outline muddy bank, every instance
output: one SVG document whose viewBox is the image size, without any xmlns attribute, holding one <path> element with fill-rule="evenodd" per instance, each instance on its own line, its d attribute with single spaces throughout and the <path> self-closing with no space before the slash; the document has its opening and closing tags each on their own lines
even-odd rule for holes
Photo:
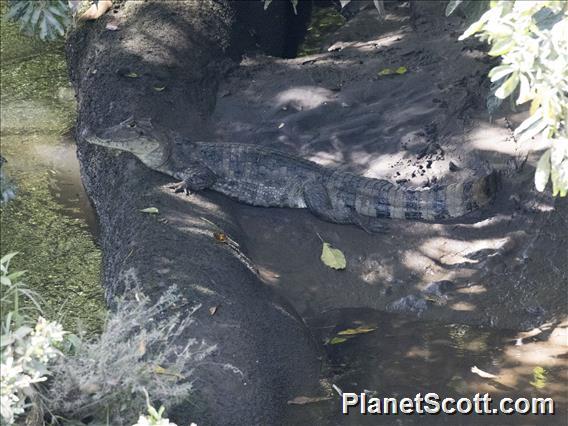
<svg viewBox="0 0 568 426">
<path fill-rule="evenodd" d="M 403 186 L 428 188 L 436 184 L 454 183 L 498 169 L 503 179 L 494 205 L 459 220 L 436 224 L 407 221 L 384 221 L 389 230 L 381 235 L 369 235 L 355 227 L 333 225 L 314 218 L 308 212 L 277 209 L 266 210 L 230 203 L 246 235 L 243 243 L 263 273 L 264 281 L 286 296 L 303 316 L 313 316 L 332 308 L 361 307 L 404 313 L 430 319 L 527 330 L 547 321 L 561 320 L 566 314 L 568 303 L 565 285 L 568 275 L 565 254 L 567 203 L 536 192 L 532 181 L 536 156 L 529 148 L 540 149 L 538 140 L 520 144 L 513 137 L 512 130 L 524 117 L 505 108 L 490 122 L 484 99 L 488 90 L 487 72 L 491 67 L 482 44 L 474 40 L 457 42 L 465 23 L 458 17 L 445 18 L 442 3 L 425 2 L 415 5 L 413 20 L 407 3 L 390 3 L 385 21 L 378 23 L 373 8 L 362 11 L 337 30 L 323 39 L 320 53 L 288 60 L 259 56 L 247 58 L 221 85 L 209 129 L 211 139 L 237 143 L 251 143 L 281 149 L 325 165 L 395 182 Z M 321 246 L 317 233 L 346 253 L 348 266 L 345 272 L 332 271 L 319 262 Z M 380 75 L 382 70 L 406 67 L 403 75 Z M 439 281 L 448 282 L 443 291 L 430 291 Z"/>
<path fill-rule="evenodd" d="M 186 299 L 203 306 L 196 314 L 195 334 L 184 338 L 195 338 L 217 346 L 218 351 L 197 367 L 194 374 L 195 394 L 190 396 L 187 403 L 168 413 L 169 418 L 180 424 L 275 424 L 282 421 L 287 400 L 296 395 L 316 392 L 320 370 L 319 351 L 305 325 L 289 304 L 259 280 L 245 250 L 229 244 L 220 244 L 214 237 L 214 232 L 223 231 L 237 241 L 244 239 L 244 233 L 224 204 L 202 197 L 188 198 L 174 194 L 164 187 L 168 180 L 146 168 L 132 157 L 89 146 L 78 139 L 78 151 L 85 186 L 99 216 L 103 254 L 103 281 L 109 303 L 134 279 L 150 297 L 157 297 L 169 286 L 176 284 Z M 96 131 L 118 123 L 129 116 L 149 118 L 157 126 L 198 137 L 213 110 L 218 82 L 232 62 L 228 59 L 235 13 L 225 2 L 203 2 L 157 2 L 130 4 L 75 32 L 68 43 L 70 70 L 77 93 L 79 112 L 77 134 L 86 128 Z M 157 207 L 160 213 L 155 216 L 139 212 L 145 207 Z M 118 26 L 118 31 L 104 30 L 109 21 Z M 285 31 L 274 25 L 273 32 Z"/>
<path fill-rule="evenodd" d="M 175 418 L 210 423 L 272 424 L 280 422 L 286 401 L 292 396 L 317 394 L 318 351 L 297 312 L 312 319 L 333 308 L 372 308 L 449 322 L 529 329 L 548 321 L 559 321 L 566 313 L 566 269 L 562 242 L 566 237 L 566 203 L 532 190 L 533 155 L 512 138 L 511 128 L 522 119 L 522 114 L 500 114 L 491 123 L 485 113 L 486 74 L 489 67 L 480 44 L 456 42 L 464 23 L 457 18 L 445 19 L 435 7 L 419 7 L 411 22 L 409 9 L 403 3 L 391 3 L 386 20 L 378 24 L 374 10 L 362 11 L 326 40 L 321 53 L 290 60 L 250 54 L 238 64 L 234 61 L 241 48 L 286 53 L 285 43 L 264 43 L 258 34 L 270 34 L 280 41 L 278 21 L 265 19 L 272 29 L 247 33 L 253 37 L 232 44 L 236 22 L 248 27 L 221 2 L 205 2 L 197 9 L 170 2 L 118 10 L 75 34 L 69 47 L 70 64 L 79 99 L 78 135 L 83 129 L 102 130 L 131 116 L 152 119 L 153 125 L 180 133 L 190 139 L 255 144 L 277 148 L 328 165 L 417 187 L 456 182 L 497 169 L 503 172 L 498 198 L 492 206 L 465 218 L 441 224 L 388 220 L 385 234 L 369 235 L 357 228 L 322 222 L 305 211 L 247 207 L 207 190 L 188 198 L 166 190 L 167 179 L 149 171 L 129 155 L 119 155 L 78 142 L 85 184 L 100 216 L 104 259 L 104 280 L 110 302 L 127 278 L 134 276 L 150 295 L 174 283 L 204 307 L 198 314 L 200 337 L 209 343 L 222 342 L 212 363 L 197 372 L 195 404 Z M 321 264 L 318 234 L 345 252 L 348 264 L 346 272 L 332 271 Z M 216 243 L 213 233 L 221 230 L 233 238 L 239 247 Z M 406 67 L 406 73 L 389 76 L 379 75 L 386 68 Z M 138 211 L 150 206 L 159 208 L 159 216 L 145 216 Z M 108 21 L 118 25 L 119 31 L 104 30 Z M 212 317 L 207 308 L 220 306 Z"/>
</svg>

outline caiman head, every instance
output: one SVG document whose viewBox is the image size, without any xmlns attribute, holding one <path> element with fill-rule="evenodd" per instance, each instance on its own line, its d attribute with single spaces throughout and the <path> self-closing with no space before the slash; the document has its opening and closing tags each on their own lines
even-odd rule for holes
<svg viewBox="0 0 568 426">
<path fill-rule="evenodd" d="M 97 145 L 132 153 L 137 157 L 147 166 L 152 169 L 159 170 L 168 160 L 170 155 L 169 144 L 167 136 L 158 131 L 154 128 L 149 120 L 136 120 L 131 117 L 117 125 L 108 128 L 98 135 L 93 134 L 85 130 L 82 135 L 87 142 Z"/>
</svg>

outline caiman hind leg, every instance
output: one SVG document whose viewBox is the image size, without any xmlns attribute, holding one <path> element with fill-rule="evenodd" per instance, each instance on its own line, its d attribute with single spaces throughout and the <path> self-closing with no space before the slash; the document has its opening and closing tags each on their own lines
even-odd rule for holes
<svg viewBox="0 0 568 426">
<path fill-rule="evenodd" d="M 216 182 L 217 178 L 213 171 L 199 163 L 192 163 L 183 170 L 174 174 L 174 177 L 180 179 L 180 182 L 169 186 L 170 189 L 174 189 L 174 192 L 185 192 L 188 196 L 194 191 L 200 191 L 209 188 Z"/>
<path fill-rule="evenodd" d="M 303 191 L 304 200 L 311 213 L 324 220 L 330 222 L 344 224 L 353 224 L 353 213 L 352 209 L 346 206 L 338 207 L 333 206 L 326 188 L 323 184 L 316 182 L 309 181 L 304 184 Z"/>
<path fill-rule="evenodd" d="M 307 206 L 311 213 L 324 220 L 335 223 L 344 224 L 353 224 L 358 226 L 368 233 L 384 233 L 387 228 L 382 221 L 377 218 L 369 217 L 358 214 L 353 208 L 344 204 L 338 203 L 334 206 L 324 185 L 320 183 L 308 182 L 304 186 L 303 194 Z"/>
</svg>

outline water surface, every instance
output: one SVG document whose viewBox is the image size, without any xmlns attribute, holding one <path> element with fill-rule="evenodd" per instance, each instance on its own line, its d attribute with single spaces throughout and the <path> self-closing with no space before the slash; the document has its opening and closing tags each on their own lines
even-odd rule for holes
<svg viewBox="0 0 568 426">
<path fill-rule="evenodd" d="M 1 154 L 8 162 L 1 167 L 13 187 L 15 198 L 1 206 L 2 255 L 14 251 L 20 253 L 11 262 L 12 270 L 26 270 L 25 283 L 41 295 L 44 300 L 45 315 L 53 319 L 60 319 L 68 330 L 76 332 L 78 328 L 92 332 L 100 329 L 104 312 L 103 292 L 100 283 L 100 270 L 101 252 L 95 243 L 96 221 L 80 180 L 79 167 L 71 134 L 75 119 L 75 100 L 68 79 L 62 42 L 47 43 L 21 35 L 16 25 L 1 21 Z"/>
</svg>

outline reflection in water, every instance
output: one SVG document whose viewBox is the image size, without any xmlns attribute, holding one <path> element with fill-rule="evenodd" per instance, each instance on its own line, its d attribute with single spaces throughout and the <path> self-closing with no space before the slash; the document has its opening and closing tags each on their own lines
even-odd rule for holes
<svg viewBox="0 0 568 426">
<path fill-rule="evenodd" d="M 472 397 L 477 393 L 488 393 L 495 399 L 506 397 L 552 397 L 556 403 L 556 415 L 547 417 L 525 416 L 508 417 L 500 416 L 422 416 L 416 415 L 391 417 L 351 415 L 340 415 L 339 399 L 335 393 L 333 400 L 302 406 L 290 406 L 292 418 L 315 412 L 321 425 L 409 424 L 449 424 L 453 425 L 488 424 L 496 425 L 517 424 L 566 425 L 567 421 L 568 396 L 565 389 L 568 348 L 564 325 L 557 326 L 520 342 L 518 332 L 474 327 L 464 325 L 434 323 L 392 314 L 349 309 L 332 311 L 310 321 L 310 325 L 322 341 L 332 342 L 341 330 L 354 329 L 364 326 L 376 327 L 375 331 L 354 336 L 340 343 L 325 345 L 330 368 L 326 375 L 330 390 L 333 383 L 343 391 L 359 393 L 367 390 L 369 394 L 381 397 L 413 397 L 418 393 L 436 392 L 442 397 Z M 496 378 L 485 378 L 471 371 L 474 366 L 486 373 L 493 374 Z M 536 353 L 541 354 L 536 363 L 534 357 Z M 553 339 L 555 333 L 560 334 L 560 338 Z"/>
</svg>

